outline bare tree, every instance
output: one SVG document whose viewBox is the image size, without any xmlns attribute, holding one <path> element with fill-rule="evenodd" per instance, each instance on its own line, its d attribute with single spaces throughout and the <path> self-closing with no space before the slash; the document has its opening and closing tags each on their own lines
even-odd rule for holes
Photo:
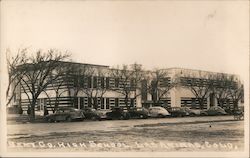
<svg viewBox="0 0 250 158">
<path fill-rule="evenodd" d="M 96 68 L 91 70 L 93 72 L 89 71 L 91 74 L 88 75 L 90 76 L 92 73 L 93 84 L 93 86 L 86 86 L 81 88 L 81 91 L 85 94 L 91 99 L 90 103 L 93 108 L 97 109 L 98 107 L 98 97 L 102 102 L 103 96 L 106 93 L 107 89 L 105 86 L 104 79 L 106 75 L 104 75 L 108 72 L 102 70 L 101 68 Z"/>
<path fill-rule="evenodd" d="M 181 81 L 180 81 L 182 85 L 183 86 L 191 90 L 191 91 L 195 96 L 199 103 L 200 109 L 202 109 L 204 108 L 204 104 L 206 99 L 209 95 L 212 90 L 213 92 L 214 85 L 215 87 L 215 82 L 213 74 L 207 74 L 206 76 L 202 75 L 200 71 L 199 71 L 197 76 L 193 77 L 191 77 L 191 74 L 185 74 L 184 77 L 181 77 Z"/>
<path fill-rule="evenodd" d="M 56 79 L 58 80 L 53 80 L 51 83 L 51 88 L 54 90 L 55 94 L 55 98 L 54 109 L 57 109 L 60 103 L 60 98 L 62 94 L 69 91 L 69 87 L 70 87 L 72 82 L 70 82 L 70 77 L 71 77 L 70 75 L 72 71 L 72 68 L 70 64 L 65 62 L 63 66 L 59 69 L 56 71 L 60 71 L 56 73 L 61 74 L 61 76 Z M 50 97 L 47 94 L 48 98 Z M 66 85 L 66 89 L 65 87 Z"/>
<path fill-rule="evenodd" d="M 213 89 L 213 93 L 214 93 L 217 99 L 220 106 L 223 106 L 228 99 L 230 99 L 230 95 L 229 90 L 231 89 L 234 82 L 230 80 L 228 75 L 222 73 L 220 74 L 215 75 L 214 79 L 216 83 L 212 89 Z M 229 106 L 228 108 L 230 108 Z"/>
<path fill-rule="evenodd" d="M 18 87 L 19 89 L 19 84 L 21 81 L 21 80 L 20 76 L 25 74 L 26 71 L 17 71 L 17 67 L 26 63 L 27 61 L 26 53 L 27 49 L 19 49 L 17 55 L 14 57 L 10 57 L 8 56 L 10 52 L 10 50 L 7 50 L 6 52 L 7 56 L 6 54 L 7 60 L 6 58 L 7 63 L 8 77 L 8 84 L 6 92 L 7 101 L 6 106 L 8 106 L 13 99 L 16 93 L 17 89 Z"/>
<path fill-rule="evenodd" d="M 115 86 L 110 88 L 112 89 L 112 90 L 118 93 L 123 95 L 124 96 L 124 100 L 126 107 L 129 107 L 129 98 L 135 90 L 135 87 L 131 85 L 135 84 L 131 82 L 133 82 L 133 71 L 130 70 L 128 65 L 123 65 L 122 68 L 119 68 L 119 66 L 110 70 L 110 75 L 114 80 L 115 78 Z"/>
<path fill-rule="evenodd" d="M 130 65 L 132 75 L 131 73 L 131 87 L 135 89 L 133 89 L 134 91 L 133 96 L 133 100 L 134 100 L 138 99 L 136 98 L 142 95 L 142 90 L 144 90 L 142 86 L 142 81 L 146 79 L 146 73 L 143 69 L 141 64 L 139 64 L 135 63 Z M 134 101 L 132 101 L 132 106 L 134 106 Z"/>
<path fill-rule="evenodd" d="M 69 87 L 69 88 L 73 88 L 73 96 L 74 100 L 73 104 L 77 104 L 77 96 L 79 92 L 82 92 L 90 99 L 89 104 L 95 108 L 96 110 L 98 106 L 98 105 L 97 101 L 99 97 L 102 101 L 103 96 L 106 92 L 106 90 L 107 90 L 105 86 L 104 79 L 106 75 L 106 72 L 102 70 L 102 68 L 89 65 L 81 65 L 74 64 L 76 65 L 72 65 L 71 69 L 71 73 L 70 75 L 72 79 L 73 77 L 73 87 Z"/>
<path fill-rule="evenodd" d="M 60 61 L 67 59 L 70 56 L 66 53 L 62 53 L 56 50 L 50 49 L 47 53 L 43 53 L 40 51 L 34 52 L 36 53 L 32 56 L 28 57 L 25 56 L 25 62 L 21 64 L 23 65 L 18 65 L 14 70 L 15 73 L 19 73 L 18 78 L 19 81 L 20 79 L 20 85 L 22 88 L 28 99 L 31 112 L 31 119 L 35 119 L 35 107 L 37 100 L 39 96 L 47 87 L 49 85 L 55 80 L 57 80 L 62 74 L 57 72 L 61 72 L 62 71 L 57 71 L 62 68 L 62 64 Z M 25 54 L 27 53 L 26 51 Z"/>
<path fill-rule="evenodd" d="M 169 77 L 169 74 L 167 70 L 159 69 L 155 69 L 151 74 L 152 77 L 150 86 L 148 87 L 149 89 L 150 94 L 151 92 L 153 104 L 156 104 L 165 97 L 170 90 L 177 85 L 177 82 Z"/>
<path fill-rule="evenodd" d="M 230 81 L 233 83 L 234 83 L 234 84 L 230 86 L 229 91 L 229 97 L 232 99 L 233 103 L 233 109 L 234 113 L 238 108 L 238 104 L 240 100 L 241 101 L 244 97 L 244 85 L 240 82 L 236 83 L 238 82 L 235 82 L 236 80 L 234 76 L 231 76 L 229 80 Z"/>
<path fill-rule="evenodd" d="M 94 68 L 89 65 L 86 65 L 74 64 L 69 66 L 71 70 L 70 74 L 69 72 L 69 77 L 67 78 L 69 83 L 72 83 L 72 85 L 69 84 L 68 88 L 70 93 L 70 96 L 72 96 L 72 104 L 75 106 L 77 103 L 77 97 L 79 92 L 86 88 L 91 88 L 92 86 L 92 80 L 91 78 L 94 72 Z M 71 89 L 73 90 L 73 94 L 71 94 Z"/>
<path fill-rule="evenodd" d="M 234 111 L 238 109 L 238 103 L 244 96 L 244 89 L 243 84 L 242 84 L 239 82 L 237 82 L 238 78 L 236 76 L 223 74 L 217 74 L 214 79 L 216 84 L 214 85 L 213 89 L 214 93 L 216 96 L 220 106 L 223 106 L 226 101 L 231 100 L 232 100 L 233 104 L 233 107 Z M 230 103 L 227 107 L 229 109 L 231 109 Z"/>
</svg>

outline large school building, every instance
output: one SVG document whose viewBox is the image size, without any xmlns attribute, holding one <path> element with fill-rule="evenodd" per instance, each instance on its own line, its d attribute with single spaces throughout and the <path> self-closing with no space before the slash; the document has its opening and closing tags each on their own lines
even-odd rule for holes
<svg viewBox="0 0 250 158">
<path fill-rule="evenodd" d="M 117 79 L 112 77 L 109 72 L 111 70 L 109 66 L 78 63 L 70 62 L 65 62 L 65 66 L 72 65 L 85 69 L 86 67 L 91 68 L 91 73 L 84 75 L 79 81 L 79 75 L 77 80 L 73 74 L 66 82 L 64 77 L 60 78 L 48 86 L 45 91 L 40 94 L 36 104 L 36 112 L 42 114 L 45 107 L 51 112 L 55 107 L 71 106 L 80 109 L 87 107 L 93 107 L 94 104 L 99 109 L 110 109 L 113 107 L 122 107 L 126 106 L 124 94 L 120 93 L 116 90 L 123 86 Z M 153 75 L 149 80 L 142 83 L 140 88 L 131 89 L 131 91 L 128 97 L 128 105 L 136 107 L 147 107 L 160 105 L 174 107 L 182 107 L 199 108 L 199 104 L 197 96 L 185 85 L 191 80 L 195 80 L 204 84 L 208 81 L 208 76 L 218 73 L 205 71 L 177 68 L 162 69 L 168 75 L 160 79 L 157 88 L 161 89 L 173 82 L 178 83 L 171 87 L 164 95 L 160 95 L 161 91 L 152 91 L 147 89 L 148 84 L 154 82 Z M 21 86 L 16 90 L 16 94 L 14 98 L 13 104 L 17 106 L 21 106 L 24 111 L 28 109 L 29 101 L 27 95 L 28 88 L 22 87 Z M 212 91 L 207 93 L 207 95 L 204 101 L 204 108 L 208 108 L 211 106 L 218 106 L 218 100 Z M 225 74 L 228 76 L 234 76 L 236 83 L 240 81 L 240 77 L 230 74 Z M 224 104 L 233 104 L 230 99 Z M 133 84 L 129 80 L 127 85 Z M 99 75 L 101 71 L 103 75 Z"/>
</svg>

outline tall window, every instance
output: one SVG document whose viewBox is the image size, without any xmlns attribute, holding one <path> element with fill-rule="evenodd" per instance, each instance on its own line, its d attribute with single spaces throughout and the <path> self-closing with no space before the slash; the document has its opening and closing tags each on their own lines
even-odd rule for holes
<svg viewBox="0 0 250 158">
<path fill-rule="evenodd" d="M 115 106 L 118 107 L 119 105 L 119 98 L 115 98 Z"/>
<path fill-rule="evenodd" d="M 107 77 L 106 80 L 106 88 L 109 89 L 109 79 L 111 78 Z"/>
<path fill-rule="evenodd" d="M 80 109 L 83 109 L 84 105 L 84 98 L 82 96 L 80 99 Z"/>
<path fill-rule="evenodd" d="M 100 98 L 101 100 L 101 109 L 104 109 L 104 98 Z"/>
<path fill-rule="evenodd" d="M 102 77 L 100 78 L 101 82 L 101 88 L 105 88 L 105 84 L 104 77 Z"/>
<path fill-rule="evenodd" d="M 119 78 L 115 78 L 115 88 L 119 88 Z"/>
<path fill-rule="evenodd" d="M 97 77 L 93 77 L 93 88 L 97 88 Z"/>
<path fill-rule="evenodd" d="M 92 77 L 90 77 L 92 76 L 88 77 L 88 88 L 92 88 Z"/>
<path fill-rule="evenodd" d="M 106 98 L 106 109 L 109 109 L 110 107 L 110 103 L 109 98 Z"/>
<path fill-rule="evenodd" d="M 74 100 L 74 107 L 78 109 L 78 97 L 75 97 Z"/>
<path fill-rule="evenodd" d="M 134 107 L 134 100 L 136 99 L 132 98 L 131 97 L 130 106 L 133 107 Z"/>
</svg>

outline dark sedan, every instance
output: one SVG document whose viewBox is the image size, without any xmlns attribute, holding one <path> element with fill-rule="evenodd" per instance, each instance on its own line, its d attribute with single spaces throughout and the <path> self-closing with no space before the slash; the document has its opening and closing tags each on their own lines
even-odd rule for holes
<svg viewBox="0 0 250 158">
<path fill-rule="evenodd" d="M 149 114 L 147 109 L 143 108 L 138 108 L 134 107 L 136 108 L 130 108 L 128 111 L 130 118 L 139 118 L 143 119 L 144 117 L 144 119 L 148 118 L 148 116 Z"/>
<path fill-rule="evenodd" d="M 227 114 L 224 109 L 218 106 L 213 106 L 215 107 L 210 107 L 210 108 L 206 110 L 202 110 L 200 113 L 200 115 L 204 116 L 208 116 L 223 115 L 227 115 Z"/>
<path fill-rule="evenodd" d="M 107 115 L 107 119 L 112 119 L 110 120 L 115 119 L 122 119 L 120 120 L 129 119 L 130 117 L 130 116 L 128 112 L 123 110 L 121 107 L 117 107 L 113 108 L 111 112 L 107 112 L 106 115 Z"/>
<path fill-rule="evenodd" d="M 189 113 L 185 108 L 179 107 L 171 107 L 173 108 L 168 108 L 168 110 L 171 115 L 171 116 L 176 117 L 182 117 L 190 115 L 189 114 Z"/>
</svg>

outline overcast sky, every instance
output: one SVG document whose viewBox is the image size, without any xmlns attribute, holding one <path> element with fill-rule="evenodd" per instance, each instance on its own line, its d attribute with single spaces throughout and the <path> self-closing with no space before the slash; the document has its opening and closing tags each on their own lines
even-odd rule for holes
<svg viewBox="0 0 250 158">
<path fill-rule="evenodd" d="M 220 72 L 225 72 L 238 74 L 245 78 L 248 78 L 249 48 L 249 2 L 247 1 L 136 1 L 46 1 L 13 1 L 2 1 L 1 10 L 1 25 L 2 51 L 9 47 L 14 52 L 19 48 L 29 47 L 33 49 L 41 49 L 56 48 L 62 50 L 67 50 L 71 52 L 73 61 L 112 66 L 119 64 L 130 64 L 135 62 L 143 64 L 146 69 L 177 67 L 189 68 Z"/>
</svg>

